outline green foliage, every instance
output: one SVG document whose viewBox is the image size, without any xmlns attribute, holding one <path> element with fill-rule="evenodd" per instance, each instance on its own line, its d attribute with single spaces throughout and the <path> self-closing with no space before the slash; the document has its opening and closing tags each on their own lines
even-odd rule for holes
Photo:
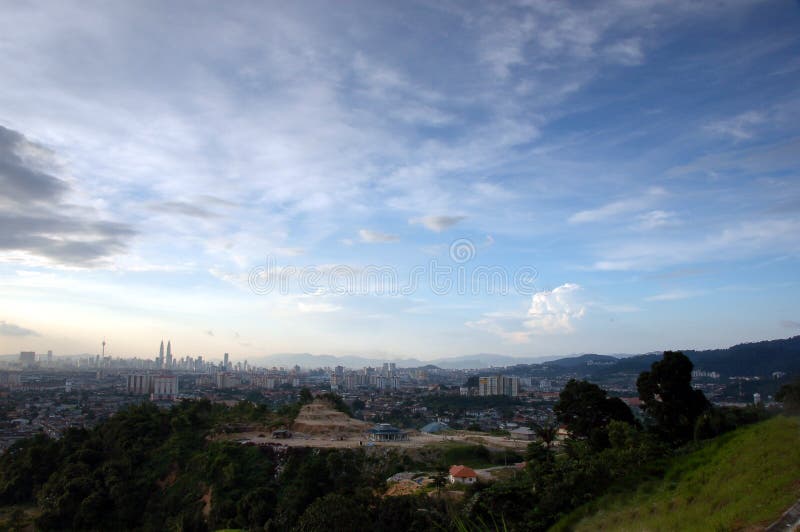
<svg viewBox="0 0 800 532">
<path fill-rule="evenodd" d="M 272 412 L 265 406 L 245 400 L 232 408 L 204 401 L 181 403 L 166 411 L 147 403 L 125 409 L 91 431 L 69 431 L 57 442 L 41 436 L 18 443 L 0 458 L 0 503 L 9 517 L 21 505 L 38 505 L 34 512 L 14 513 L 15 520 L 5 519 L 9 526 L 19 527 L 35 518 L 37 530 L 215 530 L 219 529 L 266 530 L 452 530 L 453 515 L 466 516 L 454 524 L 457 530 L 543 530 L 580 506 L 606 495 L 624 491 L 625 486 L 647 485 L 664 473 L 674 441 L 661 439 L 662 432 L 645 432 L 618 411 L 603 391 L 574 382 L 575 393 L 562 404 L 561 412 L 574 414 L 581 403 L 591 414 L 570 419 L 587 438 L 571 440 L 554 450 L 535 442 L 526 449 L 527 469 L 508 471 L 509 476 L 488 486 L 470 486 L 462 502 L 453 502 L 443 491 L 448 466 L 461 463 L 476 468 L 515 463 L 522 457 L 512 452 L 493 452 L 483 446 L 466 443 L 445 442 L 408 453 L 392 448 L 327 449 L 264 447 L 220 440 L 213 436 L 245 426 L 284 423 L 286 411 Z M 419 468 L 437 471 L 434 484 L 442 496 L 379 497 L 389 474 Z M 713 409 L 701 416 L 693 428 L 700 439 L 761 418 L 764 410 L 752 408 L 743 410 Z M 700 464 L 686 461 L 684 468 L 672 467 L 669 478 L 678 483 Z M 332 394 L 326 398 L 334 404 L 343 404 L 342 399 Z M 596 445 L 598 430 L 603 434 L 603 445 Z M 299 409 L 300 402 L 285 408 Z"/>
<path fill-rule="evenodd" d="M 655 428 L 665 440 L 678 445 L 693 439 L 696 420 L 711 406 L 702 391 L 693 389 L 691 383 L 692 362 L 681 352 L 665 351 L 662 360 L 653 363 L 650 371 L 641 373 L 637 381 L 639 396 L 643 403 L 643 410 L 655 421 Z"/>
<path fill-rule="evenodd" d="M 694 440 L 703 440 L 712 438 L 733 430 L 738 427 L 758 422 L 766 419 L 770 416 L 763 407 L 752 405 L 744 408 L 728 407 L 712 407 L 699 416 L 695 424 L 694 435 Z"/>
<path fill-rule="evenodd" d="M 799 421 L 795 418 L 777 417 L 767 421 L 741 428 L 710 441 L 695 451 L 679 455 L 672 460 L 664 478 L 641 484 L 637 491 L 626 490 L 610 494 L 581 509 L 562 521 L 556 529 L 599 530 L 675 530 L 679 529 L 712 530 L 748 529 L 761 528 L 778 518 L 782 512 L 800 497 L 800 488 L 797 483 L 797 473 L 800 469 Z"/>
<path fill-rule="evenodd" d="M 382 487 L 384 478 L 395 471 L 401 461 L 370 458 L 364 450 L 275 449 L 209 439 L 219 428 L 244 423 L 272 423 L 281 417 L 262 406 L 247 401 L 230 408 L 205 401 L 181 403 L 166 411 L 147 403 L 124 410 L 92 431 L 69 431 L 57 442 L 42 436 L 18 443 L 0 458 L 0 505 L 36 502 L 38 506 L 37 530 L 155 530 L 262 529 L 265 525 L 282 530 L 292 529 L 315 501 L 332 493 L 354 500 L 370 500 L 370 509 L 378 503 L 371 499 L 372 490 Z M 311 513 L 304 522 L 311 523 Z M 416 522 L 412 516 L 405 521 Z"/>
<path fill-rule="evenodd" d="M 796 379 L 793 383 L 789 384 L 783 385 L 776 395 L 776 400 L 784 403 L 784 409 L 787 414 L 795 415 L 800 414 L 800 379 Z"/>
<path fill-rule="evenodd" d="M 606 391 L 594 384 L 584 380 L 578 381 L 571 379 L 560 393 L 559 399 L 554 408 L 558 420 L 566 425 L 572 434 L 576 437 L 588 440 L 594 449 L 601 449 L 608 446 L 607 425 L 614 420 L 626 422 L 632 424 L 636 422 L 629 408 L 618 398 L 608 398 Z"/>
<path fill-rule="evenodd" d="M 344 400 L 338 395 L 334 393 L 329 392 L 319 396 L 323 399 L 331 403 L 336 410 L 342 412 L 351 417 L 353 414 L 350 408 Z"/>
<path fill-rule="evenodd" d="M 352 497 L 333 492 L 318 498 L 311 503 L 300 518 L 294 530 L 306 532 L 370 532 L 372 524 L 363 517 L 369 512 L 365 502 Z"/>
</svg>

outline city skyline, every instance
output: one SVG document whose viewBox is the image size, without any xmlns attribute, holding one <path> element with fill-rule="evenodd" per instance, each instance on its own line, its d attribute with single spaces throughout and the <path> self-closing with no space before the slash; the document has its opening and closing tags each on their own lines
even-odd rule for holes
<svg viewBox="0 0 800 532">
<path fill-rule="evenodd" d="M 212 5 L 39 3 L 0 6 L 0 291 L 0 354 L 52 350 L 57 354 L 99 353 L 106 338 L 110 356 L 150 356 L 161 338 L 176 340 L 176 354 L 245 361 L 283 352 L 428 360 L 487 352 L 524 357 L 715 348 L 800 334 L 800 121 L 800 9 L 796 2 L 609 2 L 593 6 L 533 1 L 520 3 L 462 4 L 359 2 L 331 8 L 322 3 Z"/>
</svg>

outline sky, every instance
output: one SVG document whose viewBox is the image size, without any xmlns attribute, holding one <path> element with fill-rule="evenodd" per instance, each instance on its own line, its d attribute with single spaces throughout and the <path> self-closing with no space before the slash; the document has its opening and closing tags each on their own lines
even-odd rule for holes
<svg viewBox="0 0 800 532">
<path fill-rule="evenodd" d="M 97 353 L 104 337 L 111 356 L 155 357 L 161 340 L 172 340 L 174 354 L 218 359 L 227 351 L 235 360 L 285 352 L 432 359 L 483 352 L 532 357 L 579 353 L 637 353 L 664 349 L 709 348 L 800 334 L 800 8 L 799 2 L 697 1 L 341 2 L 29 2 L 0 3 L 0 353 L 52 349 L 56 354 Z"/>
</svg>

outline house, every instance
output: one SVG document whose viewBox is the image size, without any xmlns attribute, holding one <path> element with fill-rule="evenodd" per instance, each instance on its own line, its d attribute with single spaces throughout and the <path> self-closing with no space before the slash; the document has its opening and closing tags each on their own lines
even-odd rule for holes
<svg viewBox="0 0 800 532">
<path fill-rule="evenodd" d="M 474 484 L 477 480 L 477 473 L 471 468 L 461 465 L 452 465 L 449 470 L 449 483 Z"/>
<path fill-rule="evenodd" d="M 559 444 L 570 438 L 571 438 L 572 434 L 565 425 L 561 425 L 557 430 L 556 435 L 556 439 L 554 443 Z"/>
<path fill-rule="evenodd" d="M 528 427 L 520 427 L 513 430 L 509 430 L 511 438 L 515 440 L 534 441 L 536 438 L 536 432 Z"/>
</svg>

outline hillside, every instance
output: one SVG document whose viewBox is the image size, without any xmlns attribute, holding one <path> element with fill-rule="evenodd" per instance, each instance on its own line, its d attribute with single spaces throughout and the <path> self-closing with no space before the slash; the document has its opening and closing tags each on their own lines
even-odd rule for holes
<svg viewBox="0 0 800 532">
<path fill-rule="evenodd" d="M 780 416 L 758 424 L 742 428 L 714 440 L 695 452 L 676 458 L 661 481 L 643 484 L 634 492 L 607 495 L 577 510 L 561 521 L 554 529 L 596 530 L 736 530 L 767 526 L 777 518 L 800 497 L 800 419 Z"/>
<path fill-rule="evenodd" d="M 304 405 L 295 419 L 291 429 L 297 432 L 309 434 L 341 437 L 351 435 L 361 435 L 373 425 L 351 418 L 345 413 L 335 410 L 328 401 L 317 400 L 312 403 Z"/>
<path fill-rule="evenodd" d="M 704 350 L 681 350 L 692 361 L 696 369 L 719 372 L 723 377 L 753 375 L 768 376 L 773 372 L 779 371 L 791 374 L 800 374 L 800 336 L 789 338 L 739 344 L 724 349 Z M 600 376 L 620 373 L 637 374 L 650 368 L 651 364 L 661 357 L 661 353 L 653 353 L 619 359 L 616 363 L 609 365 L 598 365 L 588 366 L 584 369 L 586 374 Z"/>
</svg>

